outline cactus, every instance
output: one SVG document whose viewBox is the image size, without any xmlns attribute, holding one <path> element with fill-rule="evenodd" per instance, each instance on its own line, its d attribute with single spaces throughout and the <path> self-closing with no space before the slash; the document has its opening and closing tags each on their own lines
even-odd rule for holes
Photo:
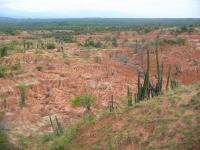
<svg viewBox="0 0 200 150">
<path fill-rule="evenodd" d="M 54 133 L 56 134 L 56 132 L 54 128 L 53 123 L 51 117 L 52 116 L 49 116 L 52 128 Z"/>
<path fill-rule="evenodd" d="M 138 102 L 143 100 L 145 99 L 149 99 L 150 97 L 150 89 L 149 91 L 150 85 L 149 75 L 150 69 L 150 58 L 149 51 L 147 48 L 147 69 L 145 73 L 144 83 L 142 85 L 140 82 L 140 71 L 138 74 L 138 93 L 135 93 L 134 95 L 135 103 L 139 103 Z M 131 97 L 132 99 L 132 96 Z"/>
<path fill-rule="evenodd" d="M 134 95 L 135 105 L 138 101 L 138 93 L 134 93 Z"/>
<path fill-rule="evenodd" d="M 46 87 L 46 92 L 47 90 L 46 96 L 49 97 L 50 95 L 50 91 L 49 82 Z"/>
<path fill-rule="evenodd" d="M 61 124 L 58 120 L 56 116 L 55 115 L 56 124 L 57 122 L 57 127 L 54 127 L 53 124 L 51 117 L 52 116 L 49 116 L 51 124 L 53 131 L 57 136 L 63 134 L 64 132 L 63 128 Z"/>
<path fill-rule="evenodd" d="M 2 103 L 5 109 L 6 109 L 7 103 L 7 98 L 4 94 L 0 97 L 2 98 Z"/>
<path fill-rule="evenodd" d="M 60 122 L 58 122 L 58 120 L 56 116 L 55 117 L 57 125 L 57 129 L 60 133 L 61 135 L 64 131 L 63 130 L 63 128 Z"/>
<path fill-rule="evenodd" d="M 158 79 L 160 79 L 160 73 L 159 62 L 158 49 L 158 43 L 159 37 L 157 37 L 156 40 L 156 59 L 157 67 L 157 71 Z"/>
<path fill-rule="evenodd" d="M 20 92 L 20 98 L 21 98 L 20 102 L 20 106 L 22 106 L 22 107 L 26 105 L 25 100 L 27 99 L 26 94 L 26 88 L 22 86 L 20 88 L 19 86 Z"/>
<path fill-rule="evenodd" d="M 150 92 L 152 97 L 157 96 L 161 93 L 163 84 L 164 70 L 164 62 L 162 62 L 162 66 L 160 69 L 159 60 L 158 47 L 158 43 L 159 37 L 157 37 L 156 40 L 156 60 L 157 70 L 157 74 L 155 77 L 157 78 L 157 82 L 156 85 L 150 82 L 149 76 L 150 70 L 150 56 L 148 48 L 147 51 L 147 68 L 145 74 L 145 76 L 143 84 L 141 84 L 140 77 L 140 71 L 138 74 L 138 93 L 135 93 L 134 95 L 135 103 L 137 103 L 146 99 L 149 99 L 150 97 Z M 167 90 L 169 86 L 169 82 L 171 82 L 171 88 L 172 90 L 175 88 L 179 87 L 180 85 L 178 81 L 172 79 L 171 76 L 171 65 L 170 63 L 168 73 L 168 77 L 167 81 L 166 90 Z M 128 96 L 130 92 L 128 88 Z M 128 100 L 128 107 L 129 105 L 129 98 Z M 176 68 L 178 68 L 177 66 Z"/>
<path fill-rule="evenodd" d="M 136 39 L 135 52 L 136 54 L 138 51 L 138 40 Z"/>
<path fill-rule="evenodd" d="M 171 89 L 174 90 L 174 89 L 179 87 L 180 86 L 179 82 L 174 79 L 171 78 Z"/>
<path fill-rule="evenodd" d="M 127 98 L 128 104 L 127 102 L 128 106 L 132 106 L 132 92 L 130 92 L 130 88 L 128 86 L 127 93 Z"/>
<path fill-rule="evenodd" d="M 157 80 L 158 80 L 156 84 L 155 91 L 155 92 L 157 96 L 161 93 L 162 89 L 163 78 L 164 70 L 164 62 L 162 62 L 162 68 L 160 69 L 159 61 L 158 46 L 158 42 L 159 38 L 157 35 L 156 42 L 156 57 L 157 71 Z"/>
<path fill-rule="evenodd" d="M 114 111 L 115 108 L 114 107 L 113 95 L 111 95 L 111 104 L 109 105 L 110 113 Z"/>
<path fill-rule="evenodd" d="M 144 93 L 143 100 L 145 98 L 149 99 L 150 98 L 149 85 L 149 79 L 150 65 L 150 60 L 149 51 L 147 48 L 147 70 L 145 74 L 144 84 L 143 88 L 144 86 L 143 91 L 143 95 Z"/>
<path fill-rule="evenodd" d="M 162 64 L 161 75 L 160 88 L 160 92 L 162 91 L 163 78 L 164 72 L 164 62 L 162 60 Z M 159 93 L 159 94 L 160 94 L 160 93 Z"/>
<path fill-rule="evenodd" d="M 169 66 L 168 75 L 166 87 L 166 90 L 168 90 L 170 78 L 171 78 L 171 63 Z"/>
</svg>

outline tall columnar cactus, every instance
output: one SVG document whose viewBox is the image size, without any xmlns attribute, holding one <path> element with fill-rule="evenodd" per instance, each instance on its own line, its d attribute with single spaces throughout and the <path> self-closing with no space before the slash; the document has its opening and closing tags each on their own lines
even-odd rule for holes
<svg viewBox="0 0 200 150">
<path fill-rule="evenodd" d="M 163 77 L 164 71 L 164 62 L 162 62 L 162 68 L 160 69 L 159 61 L 158 46 L 159 37 L 157 37 L 156 40 L 156 57 L 157 71 L 157 79 L 156 88 L 155 89 L 157 97 L 161 92 L 162 90 Z"/>
<path fill-rule="evenodd" d="M 134 93 L 134 96 L 135 104 L 138 103 L 138 93 Z"/>
<path fill-rule="evenodd" d="M 136 54 L 138 51 L 138 40 L 136 38 L 136 42 L 135 51 Z"/>
<path fill-rule="evenodd" d="M 26 47 L 26 42 L 27 41 L 23 40 L 23 44 L 24 50 Z"/>
<path fill-rule="evenodd" d="M 144 83 L 143 88 L 143 95 L 144 93 L 143 100 L 145 98 L 149 99 L 150 98 L 149 85 L 149 79 L 150 65 L 150 56 L 148 48 L 147 50 L 147 69 L 145 75 Z"/>
<path fill-rule="evenodd" d="M 20 88 L 19 86 L 20 92 L 20 98 L 21 98 L 20 102 L 20 106 L 25 106 L 26 105 L 25 100 L 27 99 L 26 94 L 26 88 L 22 86 Z"/>
<path fill-rule="evenodd" d="M 159 83 L 159 90 L 157 91 L 159 91 L 158 95 L 161 93 L 162 89 L 163 80 L 164 70 L 164 62 L 162 62 L 162 67 L 160 71 L 161 75 L 160 73 L 161 77 L 160 75 L 160 80 L 158 81 Z"/>
<path fill-rule="evenodd" d="M 114 111 L 114 106 L 113 95 L 111 95 L 111 104 L 109 105 L 110 113 Z"/>
<path fill-rule="evenodd" d="M 2 98 L 2 103 L 5 109 L 6 109 L 7 103 L 7 98 L 4 94 L 0 97 Z"/>
<path fill-rule="evenodd" d="M 60 122 L 58 120 L 56 115 L 55 117 L 57 125 L 57 129 L 59 134 L 62 134 L 64 131 L 62 126 Z"/>
<path fill-rule="evenodd" d="M 139 99 L 141 99 L 141 90 L 140 77 L 140 71 L 138 74 L 138 87 L 137 100 L 138 103 Z"/>
<path fill-rule="evenodd" d="M 158 51 L 158 43 L 159 37 L 157 37 L 156 40 L 156 57 L 157 71 L 158 79 L 160 79 L 160 73 L 159 62 L 159 58 L 158 54 L 159 56 Z"/>
<path fill-rule="evenodd" d="M 169 67 L 167 80 L 166 89 L 167 91 L 169 88 L 169 84 L 171 76 L 171 65 L 170 63 Z"/>
<path fill-rule="evenodd" d="M 128 86 L 127 93 L 127 98 L 128 104 L 127 102 L 128 106 L 132 106 L 132 92 L 130 92 L 130 88 Z"/>
<path fill-rule="evenodd" d="M 51 117 L 52 116 L 49 116 L 51 125 L 54 133 L 56 134 L 56 132 L 54 128 L 53 123 Z"/>
<path fill-rule="evenodd" d="M 61 124 L 58 120 L 56 116 L 55 117 L 56 122 L 57 126 L 58 127 L 54 127 L 53 124 L 51 117 L 52 116 L 49 116 L 51 125 L 54 133 L 58 136 L 59 135 L 63 134 L 64 132 L 63 128 Z"/>
</svg>

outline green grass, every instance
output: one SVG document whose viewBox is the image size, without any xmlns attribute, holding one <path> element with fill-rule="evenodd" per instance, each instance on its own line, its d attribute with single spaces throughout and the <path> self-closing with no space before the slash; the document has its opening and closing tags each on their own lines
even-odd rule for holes
<svg viewBox="0 0 200 150">
<path fill-rule="evenodd" d="M 192 115 L 186 115 L 185 117 L 184 115 L 182 119 L 184 123 L 185 122 L 187 124 L 191 124 L 192 122 L 191 118 L 192 120 Z"/>
<path fill-rule="evenodd" d="M 65 77 L 65 74 L 64 73 L 60 73 L 60 77 Z"/>
<path fill-rule="evenodd" d="M 20 67 L 20 65 L 12 65 L 11 68 L 13 70 L 18 70 Z"/>
</svg>

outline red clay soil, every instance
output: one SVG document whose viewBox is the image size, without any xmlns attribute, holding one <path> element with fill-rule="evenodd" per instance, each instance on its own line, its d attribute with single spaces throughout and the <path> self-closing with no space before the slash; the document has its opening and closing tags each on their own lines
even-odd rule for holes
<svg viewBox="0 0 200 150">
<path fill-rule="evenodd" d="M 82 50 L 82 47 L 79 47 L 75 44 L 57 44 L 57 46 L 64 46 L 64 52 L 70 58 L 63 58 L 63 52 L 58 52 L 57 49 L 51 50 L 40 50 L 32 49 L 23 53 L 14 54 L 0 60 L 2 65 L 7 65 L 9 67 L 15 64 L 20 64 L 20 70 L 12 70 L 8 69 L 9 77 L 7 78 L 0 78 L 0 95 L 4 94 L 7 100 L 6 107 L 0 102 L 0 110 L 6 109 L 8 113 L 14 114 L 12 118 L 8 123 L 9 125 L 17 127 L 24 127 L 28 124 L 39 121 L 42 117 L 54 114 L 59 114 L 66 124 L 78 121 L 84 112 L 86 108 L 78 107 L 72 107 L 71 102 L 74 96 L 81 95 L 85 88 L 88 93 L 98 98 L 97 102 L 92 107 L 93 113 L 98 117 L 100 111 L 109 105 L 111 95 L 114 95 L 115 106 L 121 107 L 123 103 L 118 99 L 122 99 L 126 97 L 128 85 L 133 93 L 137 92 L 137 72 L 131 69 L 117 60 L 116 58 L 123 54 L 133 58 L 139 57 L 138 55 L 133 53 L 133 48 L 125 47 L 134 44 L 133 40 L 138 39 L 147 38 L 151 41 L 154 41 L 159 31 L 155 31 L 144 35 L 139 35 L 135 31 L 123 32 L 119 35 L 119 41 L 121 41 L 118 48 L 114 48 L 108 41 L 107 45 L 111 45 L 106 49 L 94 49 L 96 48 Z M 200 52 L 199 48 L 200 33 L 192 33 L 191 35 L 185 34 L 179 35 L 178 37 L 186 38 L 188 40 L 187 44 L 182 46 L 166 44 L 159 45 L 159 52 L 160 66 L 163 60 L 165 65 L 164 82 L 166 83 L 167 72 L 169 64 L 172 64 L 172 72 L 173 78 L 177 79 L 183 85 L 188 85 L 200 81 Z M 111 33 L 101 33 L 96 35 L 77 35 L 76 39 L 83 43 L 89 36 L 95 39 L 107 37 L 114 37 L 118 35 Z M 20 92 L 18 86 L 22 85 L 26 87 L 26 98 L 27 107 L 23 108 L 18 108 L 20 100 Z M 151 68 L 151 73 L 156 74 L 155 46 L 150 46 Z M 178 38 L 166 32 L 166 34 L 161 35 L 160 38 Z M 176 70 L 175 65 L 177 65 L 180 69 L 181 74 L 175 74 Z M 8 36 L 7 39 L 15 39 L 21 41 L 17 36 Z M 22 32 L 19 36 L 35 36 L 30 34 Z M 39 66 L 44 67 L 40 72 L 35 68 Z M 53 65 L 54 69 L 48 69 Z M 123 42 L 125 38 L 128 42 Z M 48 92 L 47 87 L 51 90 Z M 75 55 L 76 52 L 78 56 Z"/>
</svg>

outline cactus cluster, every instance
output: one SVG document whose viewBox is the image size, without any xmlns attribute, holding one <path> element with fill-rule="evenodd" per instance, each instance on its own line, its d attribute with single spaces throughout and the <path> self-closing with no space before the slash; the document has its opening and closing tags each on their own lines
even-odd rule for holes
<svg viewBox="0 0 200 150">
<path fill-rule="evenodd" d="M 145 76 L 143 84 L 141 84 L 140 77 L 141 79 L 140 72 L 138 74 L 138 93 L 134 93 L 135 103 L 137 103 L 143 100 L 148 99 L 151 97 L 157 96 L 161 94 L 162 90 L 163 83 L 164 69 L 164 62 L 162 62 L 162 66 L 160 69 L 159 60 L 158 47 L 158 43 L 159 37 L 157 37 L 156 40 L 156 58 L 157 70 L 157 74 L 155 77 L 157 78 L 157 82 L 154 86 L 154 84 L 150 82 L 149 76 L 150 68 L 150 57 L 148 48 L 147 50 L 147 68 L 145 74 Z M 170 83 L 171 87 L 172 90 L 180 86 L 179 82 L 174 79 L 172 79 L 171 74 L 171 63 L 169 66 L 167 82 L 166 86 L 166 90 L 168 90 L 169 86 Z"/>
<path fill-rule="evenodd" d="M 150 58 L 149 51 L 147 48 L 147 69 L 145 73 L 144 83 L 142 85 L 140 81 L 141 76 L 140 75 L 140 71 L 138 74 L 138 93 L 136 93 L 134 94 L 135 102 L 135 103 L 139 103 L 138 102 L 147 98 L 148 100 L 150 97 L 150 82 L 149 78 L 150 64 Z"/>
<path fill-rule="evenodd" d="M 174 90 L 174 89 L 179 87 L 180 85 L 180 83 L 174 79 L 169 80 L 171 81 L 171 89 Z"/>
</svg>

